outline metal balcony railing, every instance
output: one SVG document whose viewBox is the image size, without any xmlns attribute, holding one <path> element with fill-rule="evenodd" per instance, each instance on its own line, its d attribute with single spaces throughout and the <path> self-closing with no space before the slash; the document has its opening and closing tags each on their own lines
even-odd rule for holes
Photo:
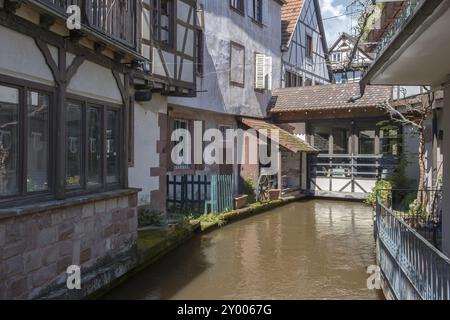
<svg viewBox="0 0 450 320">
<path fill-rule="evenodd" d="M 400 12 L 387 30 L 382 37 L 378 43 L 375 49 L 376 56 L 378 57 L 391 42 L 393 38 L 397 35 L 410 20 L 425 1 L 426 0 L 410 0 L 405 2 Z"/>
<path fill-rule="evenodd" d="M 417 219 L 416 214 L 409 217 L 394 213 L 393 209 L 389 208 L 389 203 L 392 199 L 383 199 L 378 195 L 376 214 L 375 234 L 378 242 L 378 260 L 383 275 L 391 291 L 397 299 L 450 300 L 450 259 L 441 252 L 419 233 L 415 225 L 419 223 L 420 219 L 411 224 L 411 219 Z M 434 215 L 430 213 L 429 220 L 434 219 Z M 433 206 L 430 199 L 429 208 Z"/>
<path fill-rule="evenodd" d="M 76 5 L 80 7 L 82 15 L 82 24 L 91 30 L 127 46 L 132 48 L 136 48 L 136 35 L 137 15 L 136 0 L 35 0 L 50 10 L 54 11 L 60 15 L 67 16 L 67 8 L 72 5 Z"/>
</svg>

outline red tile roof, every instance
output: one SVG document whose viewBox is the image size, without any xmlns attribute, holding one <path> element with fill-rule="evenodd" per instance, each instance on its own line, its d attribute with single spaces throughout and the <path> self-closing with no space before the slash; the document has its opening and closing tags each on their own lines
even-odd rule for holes
<svg viewBox="0 0 450 320">
<path fill-rule="evenodd" d="M 304 0 L 286 0 L 284 5 L 283 5 L 281 10 L 282 30 L 282 44 L 287 46 L 295 29 L 303 7 Z"/>
<path fill-rule="evenodd" d="M 269 104 L 269 112 L 307 111 L 310 110 L 328 110 L 345 109 L 363 107 L 376 107 L 391 97 L 392 90 L 390 86 L 367 86 L 364 96 L 360 99 L 353 102 L 349 102 L 350 98 L 359 95 L 360 91 L 360 87 L 358 83 L 352 84 L 336 84 L 316 86 L 276 89 L 272 93 L 272 98 Z"/>
</svg>

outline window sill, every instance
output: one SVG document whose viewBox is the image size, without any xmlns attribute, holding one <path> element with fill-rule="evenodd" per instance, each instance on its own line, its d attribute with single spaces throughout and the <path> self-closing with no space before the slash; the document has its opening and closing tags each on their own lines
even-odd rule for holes
<svg viewBox="0 0 450 320">
<path fill-rule="evenodd" d="M 259 21 L 255 19 L 252 17 L 251 16 L 251 21 L 258 26 L 262 28 L 264 27 L 264 25 L 262 21 Z"/>
<path fill-rule="evenodd" d="M 140 189 L 131 188 L 127 189 L 122 189 L 93 194 L 72 197 L 62 200 L 53 200 L 30 204 L 13 206 L 6 208 L 0 209 L 0 220 L 22 216 L 52 210 L 58 208 L 62 209 L 74 206 L 102 200 L 106 200 L 118 197 L 133 195 L 140 191 Z"/>
<path fill-rule="evenodd" d="M 235 12 L 236 13 L 237 13 L 242 16 L 245 17 L 245 15 L 244 10 L 241 10 L 232 6 L 230 6 L 231 10 Z"/>
</svg>

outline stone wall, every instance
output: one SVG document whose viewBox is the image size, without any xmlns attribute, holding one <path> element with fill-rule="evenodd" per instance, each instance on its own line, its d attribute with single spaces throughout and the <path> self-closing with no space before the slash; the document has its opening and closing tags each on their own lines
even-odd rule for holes
<svg viewBox="0 0 450 320">
<path fill-rule="evenodd" d="M 126 259 L 135 244 L 137 237 L 137 191 L 124 190 L 59 202 L 55 201 L 26 207 L 4 210 L 0 210 L 0 299 L 73 298 L 81 298 L 108 284 L 112 279 L 120 276 L 128 270 L 127 264 L 116 265 L 119 256 Z M 79 265 L 81 269 L 82 290 L 69 291 L 66 287 L 67 269 L 71 265 Z"/>
</svg>

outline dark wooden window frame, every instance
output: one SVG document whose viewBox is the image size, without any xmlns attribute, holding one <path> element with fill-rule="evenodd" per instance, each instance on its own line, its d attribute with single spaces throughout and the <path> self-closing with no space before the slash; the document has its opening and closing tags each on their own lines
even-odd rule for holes
<svg viewBox="0 0 450 320">
<path fill-rule="evenodd" d="M 233 41 L 230 41 L 229 62 L 230 69 L 229 72 L 230 81 L 230 85 L 233 86 L 244 88 L 245 86 L 245 69 L 246 63 L 245 65 L 246 59 L 246 50 L 245 46 L 242 45 Z M 232 51 L 233 47 L 241 49 L 243 49 L 243 78 L 242 83 L 232 81 Z"/>
<path fill-rule="evenodd" d="M 306 32 L 305 39 L 305 58 L 311 60 L 312 60 L 313 56 L 313 37 L 311 34 L 307 33 Z"/>
<path fill-rule="evenodd" d="M 245 15 L 245 0 L 235 0 L 241 4 L 237 6 L 233 5 L 233 0 L 230 0 L 230 8 L 236 12 L 243 16 Z"/>
<path fill-rule="evenodd" d="M 0 205 L 7 203 L 21 203 L 28 200 L 32 201 L 36 199 L 51 199 L 54 192 L 55 181 L 54 160 L 56 139 L 52 133 L 55 127 L 55 89 L 48 86 L 16 78 L 0 75 L 0 85 L 12 88 L 17 89 L 19 94 L 18 121 L 19 121 L 18 128 L 18 165 L 17 169 L 18 193 L 15 195 L 0 197 Z M 26 133 L 27 127 L 26 115 L 27 101 L 26 95 L 29 90 L 45 94 L 49 96 L 49 124 L 48 177 L 48 190 L 35 192 L 28 192 L 27 189 L 27 145 L 26 141 L 27 137 Z"/>
<path fill-rule="evenodd" d="M 263 25 L 264 5 L 263 1 L 265 0 L 252 0 L 253 2 L 253 12 L 251 12 L 251 17 L 253 22 L 258 25 L 262 27 Z M 259 1 L 260 5 L 258 8 L 257 4 Z M 256 10 L 259 8 L 259 11 Z"/>
<path fill-rule="evenodd" d="M 106 113 L 109 109 L 117 112 L 119 119 L 119 124 L 120 132 L 118 133 L 120 146 L 123 142 L 123 132 L 124 128 L 123 123 L 123 118 L 122 105 L 105 102 L 68 93 L 65 106 L 66 108 L 68 102 L 73 102 L 79 104 L 82 110 L 82 130 L 83 146 L 81 172 L 82 173 L 81 182 L 81 186 L 72 188 L 66 186 L 66 192 L 67 196 L 74 196 L 101 192 L 119 189 L 123 183 L 122 179 L 123 175 L 122 173 L 123 169 L 122 161 L 124 161 L 122 153 L 119 151 L 119 170 L 118 174 L 119 182 L 109 184 L 106 182 L 107 176 L 106 141 L 106 128 L 107 124 Z M 90 107 L 99 108 L 101 111 L 101 146 L 102 150 L 101 155 L 101 179 L 102 183 L 96 186 L 91 187 L 87 186 L 86 180 L 87 174 L 87 153 L 86 151 L 88 134 L 87 119 L 87 109 Z"/>
<path fill-rule="evenodd" d="M 195 35 L 197 40 L 196 45 L 196 75 L 200 77 L 202 77 L 204 72 L 204 54 L 205 36 L 203 31 L 201 28 L 197 27 L 195 30 Z"/>
<path fill-rule="evenodd" d="M 170 5 L 171 9 L 171 14 L 169 22 L 169 36 L 168 43 L 161 41 L 161 0 L 156 0 L 158 8 L 156 8 L 156 12 L 158 21 L 157 30 L 151 30 L 150 35 L 154 41 L 158 43 L 161 47 L 166 48 L 175 48 L 176 16 L 177 16 L 176 9 L 175 0 L 169 0 Z M 153 5 L 153 1 L 150 1 L 150 4 L 143 3 L 142 6 L 150 11 L 151 26 L 153 26 L 153 22 L 154 16 L 155 11 Z"/>
</svg>

